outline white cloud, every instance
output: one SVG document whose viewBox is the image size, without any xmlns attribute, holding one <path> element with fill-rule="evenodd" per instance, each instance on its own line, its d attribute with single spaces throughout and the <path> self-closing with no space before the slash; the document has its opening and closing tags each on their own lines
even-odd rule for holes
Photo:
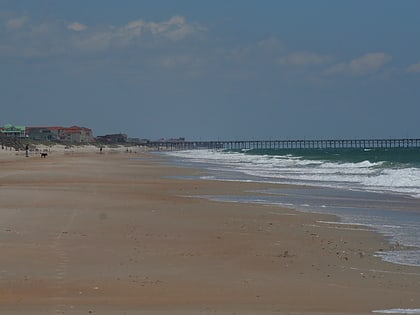
<svg viewBox="0 0 420 315">
<path fill-rule="evenodd" d="M 269 63 L 270 67 L 276 59 L 278 55 L 283 49 L 283 44 L 277 39 L 273 37 L 269 37 L 258 42 L 253 43 L 249 45 L 226 48 L 219 49 L 217 52 L 219 60 L 223 60 L 231 64 L 242 65 L 242 66 L 254 64 L 265 64 Z"/>
<path fill-rule="evenodd" d="M 141 28 L 146 24 L 142 19 L 138 19 L 140 20 L 137 20 L 130 22 L 124 26 L 124 28 L 129 30 Z"/>
<path fill-rule="evenodd" d="M 67 22 L 56 20 L 47 20 L 34 22 L 25 16 L 12 16 L 0 12 L 0 24 L 4 25 L 4 29 L 0 29 L 1 47 L 0 51 L 1 55 L 44 56 L 79 52 L 86 53 L 124 49 L 131 46 L 146 46 L 150 48 L 157 44 L 170 43 L 198 36 L 207 30 L 196 23 L 189 23 L 184 16 L 175 16 L 163 21 L 145 21 L 141 19 L 134 20 L 120 26 L 90 27 L 77 21 Z"/>
<path fill-rule="evenodd" d="M 372 74 L 377 72 L 383 68 L 385 64 L 389 63 L 392 59 L 392 56 L 388 54 L 380 52 L 375 53 L 369 53 L 362 56 L 358 58 L 354 59 L 347 63 L 339 63 L 331 67 L 324 72 L 327 75 L 343 75 L 360 76 Z"/>
<path fill-rule="evenodd" d="M 185 18 L 181 16 L 173 16 L 169 20 L 160 22 L 149 22 L 147 23 L 140 19 L 140 20 L 133 21 L 118 30 L 119 36 L 139 36 L 146 32 L 150 33 L 157 36 L 163 36 L 169 39 L 174 40 L 179 40 L 184 38 L 188 35 L 205 30 L 197 25 L 188 24 Z"/>
<path fill-rule="evenodd" d="M 283 50 L 283 44 L 276 38 L 273 37 L 265 39 L 257 43 L 257 46 L 258 48 L 273 52 L 279 52 Z"/>
<path fill-rule="evenodd" d="M 145 27 L 153 34 L 157 34 L 162 35 L 169 39 L 174 41 L 183 39 L 187 36 L 196 32 L 203 31 L 204 29 L 195 25 L 188 24 L 185 18 L 181 16 L 175 16 L 166 21 L 158 23 L 150 22 L 152 23 L 147 23 Z"/>
<path fill-rule="evenodd" d="M 376 72 L 386 64 L 392 60 L 392 58 L 390 55 L 383 53 L 369 53 L 359 58 L 355 59 L 350 62 L 350 68 L 353 75 L 363 75 L 369 73 Z"/>
<path fill-rule="evenodd" d="M 126 47 L 130 45 L 139 45 L 145 41 L 152 39 L 155 40 L 162 40 L 178 41 L 186 38 L 191 35 L 199 34 L 205 31 L 203 27 L 193 24 L 189 24 L 184 17 L 179 16 L 175 16 L 166 21 L 158 22 L 146 22 L 140 19 L 132 21 L 121 27 L 110 27 L 106 29 L 92 31 L 87 33 L 85 37 L 80 37 L 75 40 L 74 45 L 80 49 L 90 51 L 103 50 L 112 47 Z"/>
<path fill-rule="evenodd" d="M 302 66 L 316 66 L 324 64 L 330 61 L 331 59 L 332 58 L 328 56 L 315 53 L 307 52 L 297 52 L 286 56 L 282 56 L 277 59 L 277 63 L 281 65 Z"/>
<path fill-rule="evenodd" d="M 420 73 L 420 62 L 417 62 L 419 63 L 409 65 L 406 70 L 408 71 L 406 72 L 413 73 Z"/>
<path fill-rule="evenodd" d="M 67 27 L 67 29 L 78 32 L 81 31 L 83 31 L 87 29 L 87 26 L 78 22 L 74 22 L 70 24 Z"/>
<path fill-rule="evenodd" d="M 94 32 L 85 36 L 75 38 L 69 44 L 69 46 L 76 49 L 76 51 L 87 52 L 92 52 L 105 50 L 109 48 L 113 37 L 112 33 L 104 32 Z"/>
<path fill-rule="evenodd" d="M 18 17 L 9 19 L 6 23 L 6 27 L 10 30 L 18 30 L 22 28 L 27 22 L 28 21 L 28 17 L 24 16 L 20 17 Z"/>
</svg>

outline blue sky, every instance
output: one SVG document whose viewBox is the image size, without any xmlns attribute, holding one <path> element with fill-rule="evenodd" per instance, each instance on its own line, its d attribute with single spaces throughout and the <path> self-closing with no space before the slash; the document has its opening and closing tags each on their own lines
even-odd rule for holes
<svg viewBox="0 0 420 315">
<path fill-rule="evenodd" d="M 156 0 L 152 1 L 130 0 L 0 0 L 0 124 L 12 123 L 19 125 L 80 125 L 92 128 L 96 135 L 121 132 L 133 137 L 155 139 L 181 136 L 190 139 L 257 139 L 419 137 L 420 97 L 420 1 L 353 0 L 349 1 L 243 1 Z"/>
</svg>

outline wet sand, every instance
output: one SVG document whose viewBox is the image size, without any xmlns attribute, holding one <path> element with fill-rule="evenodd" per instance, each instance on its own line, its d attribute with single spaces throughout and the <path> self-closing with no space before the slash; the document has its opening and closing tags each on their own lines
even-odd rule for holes
<svg viewBox="0 0 420 315">
<path fill-rule="evenodd" d="M 420 308 L 420 268 L 385 263 L 372 255 L 377 251 L 389 249 L 390 245 L 380 236 L 359 226 L 346 226 L 318 221 L 333 221 L 335 217 L 302 213 L 280 207 L 233 203 L 214 202 L 191 196 L 233 194 L 265 188 L 266 184 L 184 180 L 171 177 L 200 174 L 200 170 L 171 167 L 158 157 L 146 154 L 94 153 L 50 154 L 45 160 L 37 156 L 6 155 L 0 158 L 0 314 L 328 314 L 370 314 L 372 310 L 395 308 Z"/>
</svg>

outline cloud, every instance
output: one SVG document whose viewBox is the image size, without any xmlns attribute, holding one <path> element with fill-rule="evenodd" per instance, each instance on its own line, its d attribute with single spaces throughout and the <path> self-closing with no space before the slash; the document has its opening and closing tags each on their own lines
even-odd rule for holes
<svg viewBox="0 0 420 315">
<path fill-rule="evenodd" d="M 25 15 L 17 15 L 12 12 L 0 12 L 0 25 L 5 25 L 0 30 L 0 57 L 10 56 L 14 58 L 18 57 L 31 58 L 45 57 L 55 55 L 60 51 L 62 52 L 66 50 L 63 40 L 66 37 L 60 29 L 62 25 L 58 21 L 44 20 L 37 20 Z"/>
<path fill-rule="evenodd" d="M 197 25 L 192 24 L 188 24 L 185 17 L 179 16 L 172 16 L 169 20 L 160 22 L 146 22 L 142 20 L 136 20 L 129 23 L 124 26 L 124 27 L 114 30 L 115 35 L 124 37 L 125 36 L 140 36 L 143 34 L 148 33 L 157 36 L 161 36 L 169 39 L 174 41 L 183 39 L 191 34 L 198 33 L 205 30 L 205 29 Z"/>
<path fill-rule="evenodd" d="M 277 57 L 279 53 L 283 50 L 283 46 L 281 42 L 277 39 L 273 37 L 270 37 L 254 43 L 248 45 L 225 48 L 222 48 L 217 51 L 217 57 L 219 60 L 223 60 L 232 65 L 232 64 L 243 66 L 258 63 L 258 64 L 269 63 L 270 67 Z"/>
<path fill-rule="evenodd" d="M 294 66 L 318 66 L 327 63 L 331 60 L 331 57 L 324 55 L 308 52 L 297 52 L 288 55 L 277 58 L 277 63 L 281 65 Z"/>
<path fill-rule="evenodd" d="M 28 19 L 28 17 L 24 16 L 20 17 L 18 17 L 12 18 L 6 21 L 6 25 L 7 29 L 12 30 L 18 30 L 22 28 L 27 23 Z"/>
<path fill-rule="evenodd" d="M 420 73 L 420 62 L 417 62 L 419 63 L 409 65 L 406 70 L 408 71 L 406 72 L 413 73 Z"/>
<path fill-rule="evenodd" d="M 175 16 L 166 21 L 159 23 L 148 23 L 144 26 L 153 34 L 157 34 L 162 35 L 167 38 L 174 41 L 183 39 L 189 35 L 205 31 L 206 29 L 197 25 L 187 23 L 185 17 L 179 16 Z"/>
<path fill-rule="evenodd" d="M 375 53 L 369 53 L 362 56 L 358 58 L 354 59 L 347 63 L 339 63 L 327 69 L 323 74 L 330 75 L 341 75 L 360 76 L 372 74 L 377 72 L 383 68 L 385 64 L 389 63 L 392 59 L 392 56 L 388 54 L 380 52 Z"/>
<path fill-rule="evenodd" d="M 136 46 L 155 41 L 179 41 L 195 35 L 203 33 L 206 29 L 197 24 L 189 24 L 184 17 L 179 16 L 175 16 L 166 21 L 156 22 L 146 22 L 141 19 L 135 20 L 128 23 L 123 26 L 119 27 L 114 26 L 103 29 L 96 29 L 75 40 L 74 45 L 80 49 L 90 51 L 95 51 L 108 49 L 112 47 L 117 48 L 127 47 L 132 45 Z"/>
<path fill-rule="evenodd" d="M 73 53 L 88 53 L 122 51 L 130 47 L 153 47 L 164 44 L 170 44 L 191 38 L 196 38 L 208 30 L 195 23 L 188 22 L 186 18 L 181 16 L 174 16 L 164 21 L 145 21 L 141 19 L 134 20 L 119 26 L 88 26 L 77 21 L 69 22 L 57 20 L 30 21 L 29 17 L 13 16 L 9 14 L 0 14 L 0 24 L 6 26 L 0 32 L 1 43 L 0 54 L 14 56 L 33 57 Z"/>
<path fill-rule="evenodd" d="M 70 24 L 67 27 L 67 29 L 78 32 L 81 31 L 83 31 L 87 29 L 87 26 L 78 22 L 74 22 Z"/>
<path fill-rule="evenodd" d="M 264 39 L 257 43 L 257 46 L 262 49 L 264 49 L 275 52 L 278 52 L 283 50 L 283 45 L 277 38 L 271 37 L 270 38 Z"/>
</svg>

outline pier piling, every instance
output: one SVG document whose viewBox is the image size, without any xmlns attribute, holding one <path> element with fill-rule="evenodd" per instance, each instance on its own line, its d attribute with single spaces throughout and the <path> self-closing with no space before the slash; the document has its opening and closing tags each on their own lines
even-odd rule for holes
<svg viewBox="0 0 420 315">
<path fill-rule="evenodd" d="M 345 139 L 335 140 L 331 139 L 327 140 L 250 140 L 214 141 L 181 141 L 177 142 L 171 141 L 154 141 L 147 143 L 150 148 L 158 150 L 186 150 L 207 149 L 226 150 L 277 149 L 365 149 L 388 148 L 416 148 L 420 147 L 420 139 L 410 138 L 405 139 Z"/>
</svg>

